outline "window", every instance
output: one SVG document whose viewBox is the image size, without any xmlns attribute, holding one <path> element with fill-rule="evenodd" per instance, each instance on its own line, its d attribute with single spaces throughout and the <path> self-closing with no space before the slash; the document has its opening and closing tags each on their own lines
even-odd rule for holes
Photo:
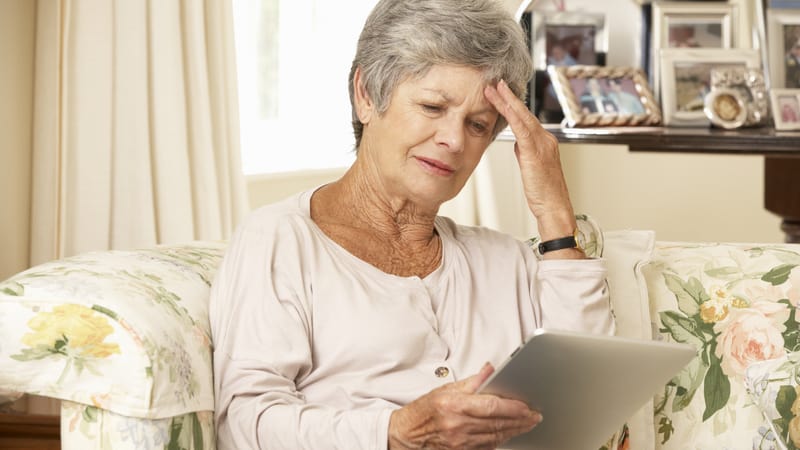
<svg viewBox="0 0 800 450">
<path fill-rule="evenodd" d="M 354 159 L 351 117 L 347 81 L 359 33 L 368 14 L 377 0 L 351 0 L 346 3 L 321 0 L 233 0 L 238 77 L 243 171 L 247 174 L 270 173 L 349 166 Z"/>
</svg>

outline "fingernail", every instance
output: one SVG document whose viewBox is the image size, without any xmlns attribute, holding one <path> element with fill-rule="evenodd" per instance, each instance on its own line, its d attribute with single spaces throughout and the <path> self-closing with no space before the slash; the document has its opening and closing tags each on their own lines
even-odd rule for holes
<svg viewBox="0 0 800 450">
<path fill-rule="evenodd" d="M 536 412 L 533 412 L 533 416 L 532 416 L 536 423 L 537 424 L 541 423 L 543 421 L 543 417 L 540 413 Z"/>
<path fill-rule="evenodd" d="M 508 86 L 505 80 L 504 79 L 500 79 L 499 83 L 497 84 L 499 85 L 503 85 L 507 87 Z"/>
</svg>

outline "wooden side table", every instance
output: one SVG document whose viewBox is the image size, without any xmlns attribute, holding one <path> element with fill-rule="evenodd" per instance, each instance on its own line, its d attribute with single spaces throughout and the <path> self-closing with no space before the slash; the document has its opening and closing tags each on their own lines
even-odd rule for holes
<svg viewBox="0 0 800 450">
<path fill-rule="evenodd" d="M 57 450 L 61 449 L 60 440 L 60 416 L 52 416 L 21 414 L 0 414 L 0 449 L 9 450 Z"/>
</svg>

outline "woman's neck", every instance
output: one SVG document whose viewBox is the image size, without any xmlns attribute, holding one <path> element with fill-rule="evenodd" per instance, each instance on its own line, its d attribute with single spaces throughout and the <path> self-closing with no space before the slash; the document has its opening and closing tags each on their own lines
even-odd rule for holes
<svg viewBox="0 0 800 450">
<path fill-rule="evenodd" d="M 425 276 L 434 270 L 441 263 L 442 247 L 434 226 L 435 211 L 424 211 L 414 203 L 389 192 L 377 176 L 370 176 L 370 171 L 357 162 L 342 178 L 321 188 L 313 194 L 311 201 L 311 217 L 326 235 L 355 256 L 388 273 L 400 276 Z"/>
</svg>

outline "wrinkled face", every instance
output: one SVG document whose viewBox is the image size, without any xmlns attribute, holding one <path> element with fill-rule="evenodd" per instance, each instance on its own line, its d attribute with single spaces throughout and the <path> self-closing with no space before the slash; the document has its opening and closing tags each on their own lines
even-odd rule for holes
<svg viewBox="0 0 800 450">
<path fill-rule="evenodd" d="M 359 156 L 369 159 L 390 195 L 406 198 L 424 206 L 436 208 L 442 203 L 454 197 L 462 188 L 480 160 L 491 140 L 498 113 L 484 96 L 485 81 L 482 72 L 474 68 L 458 66 L 433 66 L 424 77 L 406 80 L 397 85 L 392 94 L 387 111 L 380 115 L 372 111 L 360 116 L 365 126 Z"/>
</svg>

